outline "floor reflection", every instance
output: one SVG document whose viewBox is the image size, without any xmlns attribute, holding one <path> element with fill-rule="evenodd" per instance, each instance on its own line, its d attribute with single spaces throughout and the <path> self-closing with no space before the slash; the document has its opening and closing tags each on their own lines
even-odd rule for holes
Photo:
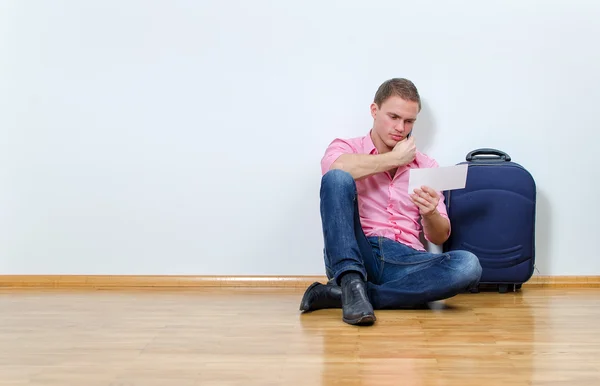
<svg viewBox="0 0 600 386">
<path fill-rule="evenodd" d="M 322 369 L 320 383 L 324 385 L 345 384 L 459 385 L 507 382 L 514 384 L 527 384 L 531 379 L 533 351 L 536 338 L 536 312 L 522 293 L 510 294 L 481 293 L 460 295 L 447 301 L 430 304 L 427 309 L 397 311 L 393 310 L 377 311 L 378 322 L 372 327 L 358 327 L 347 325 L 341 321 L 341 310 L 323 310 L 299 316 L 304 335 L 310 339 L 316 339 L 314 356 L 321 361 Z"/>
</svg>

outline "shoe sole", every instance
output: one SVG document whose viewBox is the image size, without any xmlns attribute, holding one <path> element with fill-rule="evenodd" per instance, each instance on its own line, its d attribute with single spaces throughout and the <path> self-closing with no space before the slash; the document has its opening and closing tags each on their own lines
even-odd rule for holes
<svg viewBox="0 0 600 386">
<path fill-rule="evenodd" d="M 299 310 L 304 312 L 309 311 L 309 306 L 307 297 L 312 289 L 322 283 L 316 282 L 312 284 L 306 289 L 300 304 Z"/>
<path fill-rule="evenodd" d="M 356 319 L 350 319 L 342 318 L 344 322 L 353 325 L 371 325 L 375 323 L 376 319 L 375 315 L 366 315 Z"/>
</svg>

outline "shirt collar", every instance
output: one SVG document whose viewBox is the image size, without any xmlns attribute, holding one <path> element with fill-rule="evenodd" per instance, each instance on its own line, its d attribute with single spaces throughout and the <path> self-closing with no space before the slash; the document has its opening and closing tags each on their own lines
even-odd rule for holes
<svg viewBox="0 0 600 386">
<path fill-rule="evenodd" d="M 365 153 L 370 154 L 378 154 L 378 152 L 372 140 L 372 128 L 367 135 L 363 138 L 363 149 Z"/>
</svg>

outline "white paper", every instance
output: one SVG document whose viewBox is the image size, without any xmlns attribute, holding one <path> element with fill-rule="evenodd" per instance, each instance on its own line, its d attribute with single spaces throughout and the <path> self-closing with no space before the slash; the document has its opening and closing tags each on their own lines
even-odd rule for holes
<svg viewBox="0 0 600 386">
<path fill-rule="evenodd" d="M 454 166 L 431 168 L 422 168 L 410 169 L 408 193 L 410 194 L 414 193 L 414 188 L 419 188 L 424 185 L 432 188 L 437 191 L 442 191 L 465 188 L 466 182 L 468 164 L 463 164 Z"/>
</svg>

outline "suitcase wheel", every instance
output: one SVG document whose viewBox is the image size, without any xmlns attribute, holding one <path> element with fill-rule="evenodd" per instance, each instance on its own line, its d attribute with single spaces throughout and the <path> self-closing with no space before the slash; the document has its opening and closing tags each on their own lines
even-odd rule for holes
<svg viewBox="0 0 600 386">
<path fill-rule="evenodd" d="M 498 287 L 498 292 L 501 293 L 507 293 L 509 289 L 511 289 L 513 293 L 522 288 L 522 284 L 500 284 Z"/>
</svg>

